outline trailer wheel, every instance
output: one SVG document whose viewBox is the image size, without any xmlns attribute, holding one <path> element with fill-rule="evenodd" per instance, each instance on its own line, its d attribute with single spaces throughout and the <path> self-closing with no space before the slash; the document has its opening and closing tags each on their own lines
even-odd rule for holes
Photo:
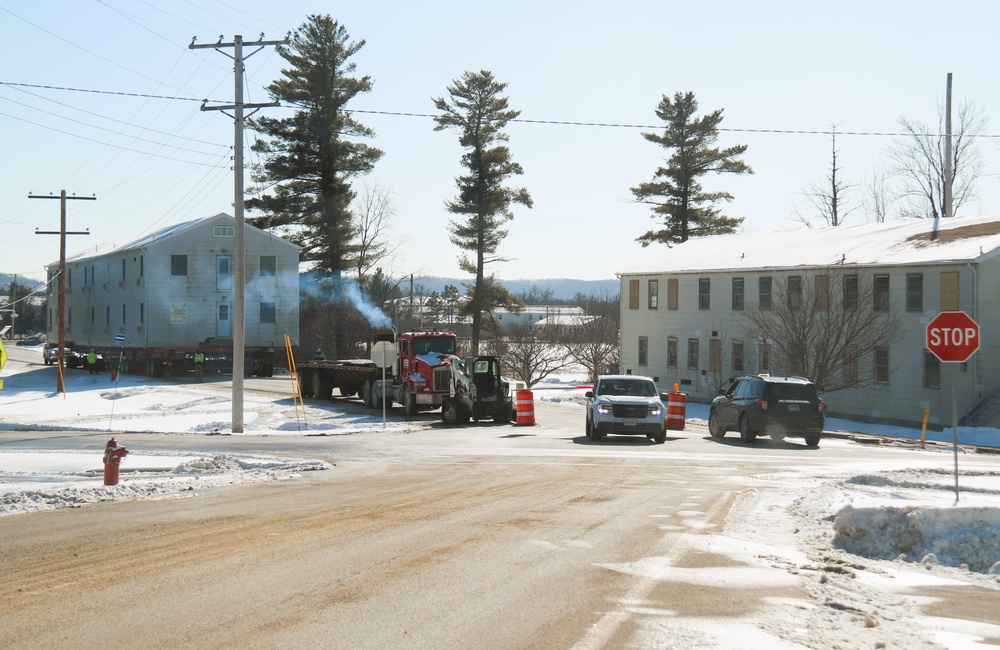
<svg viewBox="0 0 1000 650">
<path fill-rule="evenodd" d="M 325 378 L 321 372 L 315 372 L 311 374 L 311 391 L 314 397 L 325 399 L 330 399 L 332 392 L 326 385 Z"/>
<path fill-rule="evenodd" d="M 362 400 L 364 404 L 371 408 L 376 408 L 374 397 L 374 393 L 372 385 L 370 381 L 365 381 L 362 386 Z"/>
</svg>

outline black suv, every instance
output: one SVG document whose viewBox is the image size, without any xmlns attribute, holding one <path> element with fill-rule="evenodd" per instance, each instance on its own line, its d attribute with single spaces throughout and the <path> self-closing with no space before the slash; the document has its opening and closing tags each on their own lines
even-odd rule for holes
<svg viewBox="0 0 1000 650">
<path fill-rule="evenodd" d="M 711 404 L 708 423 L 710 434 L 715 438 L 722 438 L 728 430 L 739 430 L 742 443 L 750 443 L 759 435 L 768 435 L 774 440 L 782 440 L 787 436 L 803 436 L 808 447 L 818 446 L 825 423 L 825 404 L 819 397 L 815 386 L 809 380 L 798 377 L 781 377 L 766 375 L 737 377 L 721 390 Z"/>
</svg>

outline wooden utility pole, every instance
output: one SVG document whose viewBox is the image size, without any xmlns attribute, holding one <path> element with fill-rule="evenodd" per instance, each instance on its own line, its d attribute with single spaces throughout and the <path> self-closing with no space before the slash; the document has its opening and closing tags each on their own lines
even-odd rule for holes
<svg viewBox="0 0 1000 650">
<path fill-rule="evenodd" d="M 58 322 L 58 357 L 57 390 L 65 395 L 65 388 L 63 372 L 65 368 L 64 359 L 65 334 L 66 272 L 65 266 L 66 258 L 66 235 L 90 235 L 89 230 L 69 232 L 66 229 L 66 200 L 96 200 L 96 196 L 85 197 L 77 196 L 68 196 L 63 189 L 58 197 L 53 195 L 43 196 L 29 194 L 29 199 L 59 199 L 61 207 L 60 214 L 60 231 L 41 231 L 36 229 L 35 234 L 60 235 L 60 259 L 58 283 L 58 301 L 59 305 Z"/>
<path fill-rule="evenodd" d="M 264 41 L 262 33 L 259 40 L 247 44 L 258 48 L 247 55 L 243 55 L 243 37 L 237 34 L 231 43 L 218 42 L 213 44 L 196 44 L 194 38 L 188 49 L 211 48 L 216 49 L 232 47 L 234 64 L 234 101 L 233 105 L 208 106 L 203 104 L 200 110 L 232 110 L 234 122 L 234 210 L 235 214 L 234 253 L 233 345 L 232 394 L 232 433 L 243 433 L 243 386 L 245 358 L 245 256 L 243 135 L 245 119 L 245 109 L 252 108 L 251 116 L 258 108 L 280 106 L 277 102 L 250 104 L 243 103 L 243 61 L 267 46 L 288 44 L 288 38 L 277 41 Z"/>
</svg>

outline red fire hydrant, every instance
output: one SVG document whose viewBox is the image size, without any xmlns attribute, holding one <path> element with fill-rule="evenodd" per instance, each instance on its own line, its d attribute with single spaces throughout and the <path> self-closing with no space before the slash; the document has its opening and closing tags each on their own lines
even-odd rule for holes
<svg viewBox="0 0 1000 650">
<path fill-rule="evenodd" d="M 119 466 L 122 459 L 129 453 L 125 446 L 118 446 L 115 439 L 111 438 L 107 443 L 103 459 L 104 465 L 104 486 L 114 486 L 118 484 L 119 480 Z"/>
</svg>

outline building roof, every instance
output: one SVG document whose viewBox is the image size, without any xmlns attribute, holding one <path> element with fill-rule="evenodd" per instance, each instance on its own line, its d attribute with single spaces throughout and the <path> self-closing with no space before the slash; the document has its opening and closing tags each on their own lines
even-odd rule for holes
<svg viewBox="0 0 1000 650">
<path fill-rule="evenodd" d="M 670 248 L 646 249 L 635 264 L 619 272 L 618 276 L 734 270 L 811 268 L 837 265 L 884 266 L 978 262 L 1000 253 L 1000 214 L 935 220 L 927 219 L 904 220 L 881 223 L 757 233 L 742 233 L 696 238 Z"/>
<path fill-rule="evenodd" d="M 227 222 L 227 225 L 235 225 L 235 218 L 225 213 L 219 213 L 211 216 L 187 221 L 167 226 L 150 233 L 146 233 L 130 238 L 120 238 L 106 241 L 75 255 L 67 257 L 67 262 L 74 262 L 132 250 L 138 250 L 194 228 L 201 227 L 213 221 L 219 220 Z M 246 224 L 247 230 L 255 230 L 273 238 L 277 241 L 296 248 L 301 247 L 275 235 Z M 58 266 L 58 261 L 46 265 L 47 267 Z"/>
</svg>

